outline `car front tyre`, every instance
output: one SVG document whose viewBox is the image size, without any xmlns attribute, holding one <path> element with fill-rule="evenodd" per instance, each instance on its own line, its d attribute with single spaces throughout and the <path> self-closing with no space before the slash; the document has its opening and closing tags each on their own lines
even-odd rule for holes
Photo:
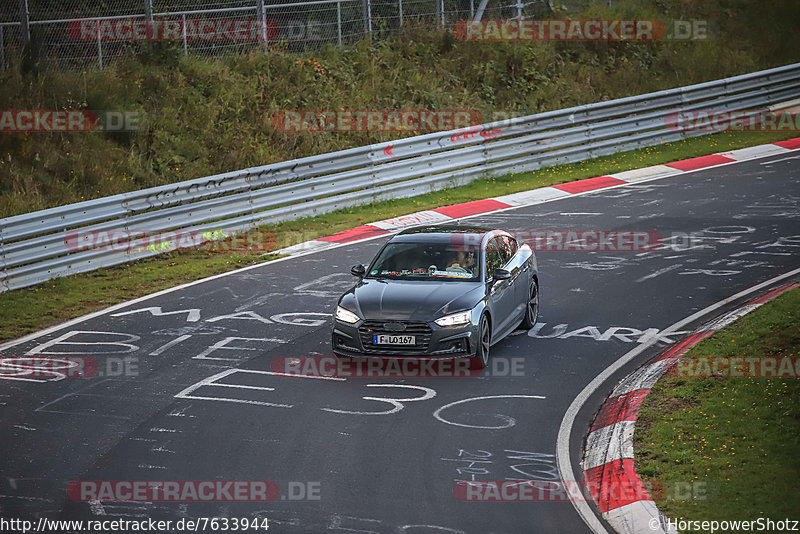
<svg viewBox="0 0 800 534">
<path fill-rule="evenodd" d="M 537 281 L 533 279 L 529 293 L 529 297 L 526 303 L 526 309 L 524 318 L 521 324 L 521 327 L 528 330 L 534 327 L 538 318 L 539 310 L 539 290 Z"/>
<path fill-rule="evenodd" d="M 477 345 L 475 354 L 471 359 L 471 367 L 474 369 L 484 369 L 488 363 L 491 340 L 491 333 L 487 316 L 484 314 L 481 318 L 479 324 Z"/>
</svg>

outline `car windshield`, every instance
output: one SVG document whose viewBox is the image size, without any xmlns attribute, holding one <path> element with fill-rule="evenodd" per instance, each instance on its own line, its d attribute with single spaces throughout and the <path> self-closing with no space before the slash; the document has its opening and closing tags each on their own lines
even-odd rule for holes
<svg viewBox="0 0 800 534">
<path fill-rule="evenodd" d="M 403 242 L 399 243 L 389 243 L 381 252 L 370 267 L 367 278 L 403 279 L 412 280 L 477 280 L 480 274 L 479 265 L 479 254 L 475 251 L 465 251 L 447 242 L 418 243 L 412 242 Z"/>
</svg>

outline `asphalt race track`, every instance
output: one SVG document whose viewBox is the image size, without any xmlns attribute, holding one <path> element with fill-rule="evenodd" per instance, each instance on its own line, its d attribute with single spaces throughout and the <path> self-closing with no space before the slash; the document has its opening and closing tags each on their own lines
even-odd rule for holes
<svg viewBox="0 0 800 534">
<path fill-rule="evenodd" d="M 183 517 L 268 518 L 271 532 L 516 533 L 587 532 L 587 528 L 570 502 L 495 503 L 459 501 L 452 490 L 457 480 L 557 480 L 556 437 L 567 406 L 592 379 L 626 352 L 692 313 L 757 284 L 800 267 L 800 152 L 792 152 L 471 218 L 470 223 L 516 231 L 548 230 L 657 230 L 668 245 L 650 252 L 538 251 L 542 310 L 536 328 L 512 336 L 492 347 L 493 366 L 480 378 L 324 379 L 270 375 L 275 358 L 330 354 L 330 315 L 338 295 L 355 281 L 348 271 L 352 264 L 369 261 L 386 237 L 374 239 L 244 270 L 144 300 L 4 349 L 0 356 L 75 354 L 94 357 L 104 377 L 1 381 L 3 453 L 0 457 L 0 512 L 6 517 L 72 519 L 146 517 L 177 520 Z M 279 484 L 283 498 L 267 503 L 237 502 L 184 503 L 164 502 L 90 503 L 68 499 L 66 485 L 76 480 L 272 480 Z M 576 473 L 580 446 L 594 412 L 617 378 L 681 335 L 666 336 L 591 397 L 575 421 L 571 447 Z M 302 490 L 319 498 L 294 500 Z"/>
</svg>

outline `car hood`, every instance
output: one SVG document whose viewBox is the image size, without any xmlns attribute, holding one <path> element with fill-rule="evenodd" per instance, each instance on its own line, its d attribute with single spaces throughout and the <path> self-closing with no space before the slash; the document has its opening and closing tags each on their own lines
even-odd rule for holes
<svg viewBox="0 0 800 534">
<path fill-rule="evenodd" d="M 449 282 L 365 279 L 360 282 L 343 296 L 339 302 L 342 306 L 355 312 L 365 319 L 392 320 L 430 321 L 443 315 L 473 308 L 484 297 L 483 284 L 479 282 L 454 281 Z"/>
</svg>

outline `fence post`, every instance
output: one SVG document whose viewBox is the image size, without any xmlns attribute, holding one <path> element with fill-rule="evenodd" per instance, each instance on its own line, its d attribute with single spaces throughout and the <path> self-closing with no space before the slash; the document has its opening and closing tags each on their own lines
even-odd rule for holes
<svg viewBox="0 0 800 534">
<path fill-rule="evenodd" d="M 516 7 L 516 18 L 521 20 L 523 17 L 523 5 L 522 0 L 517 0 L 515 7 Z"/>
<path fill-rule="evenodd" d="M 263 0 L 256 0 L 256 18 L 258 19 L 260 40 L 262 40 L 262 46 L 266 49 L 267 41 L 267 33 L 266 12 Z"/>
<path fill-rule="evenodd" d="M 338 46 L 341 51 L 342 48 L 342 33 L 341 10 L 341 0 L 337 1 L 337 22 L 338 42 Z"/>
<path fill-rule="evenodd" d="M 476 12 L 473 18 L 473 20 L 481 20 L 482 17 L 485 9 L 488 3 L 488 0 L 481 0 Z"/>
<path fill-rule="evenodd" d="M 403 4 L 402 0 L 399 0 L 399 26 L 402 26 L 403 24 Z"/>
<path fill-rule="evenodd" d="M 437 11 L 438 17 L 440 20 L 440 24 L 443 29 L 445 24 L 444 15 L 444 0 L 437 0 L 436 5 L 437 3 Z"/>
<path fill-rule="evenodd" d="M 186 22 L 186 15 L 182 13 L 182 36 L 184 51 L 185 56 L 188 56 L 187 33 Z"/>
<path fill-rule="evenodd" d="M 99 69 L 102 70 L 103 68 L 102 42 L 101 35 L 101 26 L 98 20 L 97 27 L 97 37 L 98 53 L 98 57 Z"/>
<path fill-rule="evenodd" d="M 0 24 L 0 70 L 5 71 L 5 55 L 4 34 L 4 27 Z"/>
<path fill-rule="evenodd" d="M 363 6 L 364 28 L 366 33 L 371 34 L 372 32 L 371 8 L 371 4 L 370 0 L 363 0 Z"/>
<path fill-rule="evenodd" d="M 30 38 L 29 20 L 28 1 L 26 0 L 19 0 L 20 22 L 20 29 L 24 45 L 26 46 L 29 44 Z"/>
<path fill-rule="evenodd" d="M 153 0 L 143 0 L 144 2 L 145 18 L 148 37 L 150 39 L 155 39 L 155 31 L 153 23 Z"/>
</svg>

